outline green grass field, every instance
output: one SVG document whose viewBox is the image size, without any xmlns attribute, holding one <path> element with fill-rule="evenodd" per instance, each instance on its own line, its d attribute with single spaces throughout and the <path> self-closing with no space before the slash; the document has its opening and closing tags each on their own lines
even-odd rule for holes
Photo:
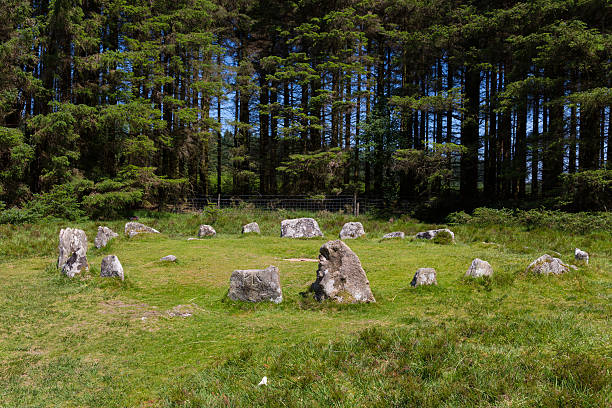
<svg viewBox="0 0 612 408">
<path fill-rule="evenodd" d="M 320 245 L 336 237 L 343 223 L 354 218 L 340 214 L 314 214 L 327 237 L 308 240 L 280 239 L 280 220 L 298 213 L 264 213 L 237 210 L 205 215 L 168 215 L 140 220 L 162 231 L 162 235 L 143 235 L 130 239 L 121 236 L 103 250 L 93 248 L 96 222 L 67 223 L 52 221 L 40 225 L 0 226 L 0 407 L 223 407 L 276 406 L 327 407 L 415 406 L 480 407 L 612 407 L 612 241 L 609 230 L 580 235 L 544 228 L 529 230 L 492 225 L 480 228 L 470 225 L 453 226 L 458 244 L 444 245 L 410 239 L 380 241 L 382 233 L 399 230 L 412 234 L 428 227 L 406 217 L 392 220 L 361 216 L 368 237 L 345 242 L 359 255 L 377 300 L 376 304 L 340 305 L 328 302 L 319 303 L 301 295 L 315 278 L 317 262 L 289 262 L 286 258 L 317 258 Z M 233 269 L 262 268 L 272 264 L 279 268 L 284 300 L 281 304 L 247 304 L 229 301 L 225 296 Z M 90 272 L 71 280 L 61 275 L 55 267 L 58 231 L 62 226 L 80 226 L 88 234 Z M 525 274 L 526 265 L 545 252 L 571 262 L 575 246 L 591 252 L 591 264 L 561 276 L 536 277 Z M 125 268 L 125 282 L 98 277 L 102 257 L 116 253 Z M 492 279 L 466 280 L 463 276 L 475 256 L 490 262 L 495 271 Z M 435 267 L 438 273 L 438 286 L 413 289 L 409 285 L 417 267 Z M 212 223 L 219 233 L 212 239 L 187 241 L 201 223 Z M 262 230 L 262 236 L 240 236 L 240 225 L 257 220 Z M 159 262 L 159 258 L 172 253 L 179 258 L 176 264 Z M 116 232 L 123 232 L 123 222 L 108 222 Z M 264 375 L 268 377 L 268 387 L 256 386 Z"/>
</svg>

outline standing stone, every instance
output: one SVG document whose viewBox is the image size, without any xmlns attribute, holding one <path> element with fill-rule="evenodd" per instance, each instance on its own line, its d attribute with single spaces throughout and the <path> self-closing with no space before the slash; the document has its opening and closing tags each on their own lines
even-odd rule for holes
<svg viewBox="0 0 612 408">
<path fill-rule="evenodd" d="M 124 232 L 131 238 L 138 234 L 143 233 L 161 233 L 156 230 L 141 223 L 135 222 L 129 222 L 125 224 Z"/>
<path fill-rule="evenodd" d="M 545 274 L 543 275 L 552 274 L 557 275 L 565 273 L 569 271 L 570 266 L 564 263 L 559 259 L 551 256 L 547 254 L 545 254 L 534 261 L 527 267 L 527 271 L 536 274 Z"/>
<path fill-rule="evenodd" d="M 216 235 L 216 231 L 215 230 L 212 226 L 208 225 L 200 225 L 198 233 L 198 237 L 211 237 Z"/>
<path fill-rule="evenodd" d="M 476 258 L 472 262 L 466 273 L 465 277 L 472 277 L 477 278 L 487 276 L 489 277 L 493 275 L 493 270 L 490 264 L 486 261 Z"/>
<path fill-rule="evenodd" d="M 100 277 L 119 277 L 123 282 L 124 278 L 124 273 L 123 268 L 116 255 L 110 255 L 105 257 L 104 257 L 101 264 Z"/>
<path fill-rule="evenodd" d="M 242 227 L 242 234 L 253 233 L 255 233 L 260 234 L 260 230 L 259 226 L 256 222 L 252 222 L 248 224 L 247 224 Z"/>
<path fill-rule="evenodd" d="M 411 282 L 411 286 L 415 287 L 423 285 L 437 285 L 436 272 L 435 268 L 418 268 Z"/>
<path fill-rule="evenodd" d="M 99 226 L 98 229 L 97 235 L 94 241 L 95 247 L 99 249 L 107 246 L 108 242 L 112 239 L 118 237 L 118 234 L 113 231 L 107 227 Z"/>
<path fill-rule="evenodd" d="M 581 261 L 588 265 L 589 261 L 589 254 L 585 251 L 580 250 L 579 248 L 575 248 L 575 260 L 577 261 Z"/>
<path fill-rule="evenodd" d="M 177 257 L 173 255 L 168 255 L 161 258 L 160 261 L 169 262 L 175 262 L 177 261 Z"/>
<path fill-rule="evenodd" d="M 440 229 L 430 230 L 422 232 L 417 233 L 416 236 L 417 239 L 426 239 L 430 240 L 434 238 L 439 233 L 443 231 L 444 231 L 450 234 L 452 238 L 452 242 L 455 242 L 455 238 L 454 234 L 450 229 L 446 228 L 444 229 Z"/>
<path fill-rule="evenodd" d="M 388 234 L 383 235 L 382 239 L 392 239 L 396 238 L 403 239 L 405 238 L 405 233 L 400 231 L 395 231 L 397 232 L 386 233 Z"/>
<path fill-rule="evenodd" d="M 230 286 L 228 296 L 231 300 L 253 302 L 270 301 L 276 303 L 282 302 L 282 291 L 281 289 L 278 268 L 272 265 L 265 269 L 239 270 L 234 270 L 230 278 Z"/>
<path fill-rule="evenodd" d="M 329 298 L 341 303 L 372 302 L 376 301 L 371 291 L 369 281 L 357 255 L 341 240 L 336 240 L 327 242 L 320 249 L 319 263 L 316 280 L 311 286 L 317 300 L 321 301 Z"/>
<path fill-rule="evenodd" d="M 305 238 L 322 237 L 323 235 L 316 220 L 309 218 L 299 218 L 295 219 L 286 219 L 281 222 L 281 237 L 296 238 Z"/>
<path fill-rule="evenodd" d="M 61 230 L 59 234 L 59 244 L 58 248 L 59 252 L 57 267 L 65 274 L 71 278 L 76 274 L 89 269 L 87 258 L 86 256 L 88 247 L 87 237 L 84 231 L 79 229 L 66 228 Z"/>
<path fill-rule="evenodd" d="M 365 235 L 365 232 L 363 226 L 360 222 L 349 222 L 345 223 L 341 230 L 339 235 L 340 239 L 355 239 Z"/>
</svg>

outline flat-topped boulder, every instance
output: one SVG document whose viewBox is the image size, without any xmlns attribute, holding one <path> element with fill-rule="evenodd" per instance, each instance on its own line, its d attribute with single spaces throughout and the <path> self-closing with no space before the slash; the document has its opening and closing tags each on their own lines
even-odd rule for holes
<svg viewBox="0 0 612 408">
<path fill-rule="evenodd" d="M 108 242 L 114 238 L 120 236 L 109 228 L 104 226 L 99 226 L 96 237 L 94 241 L 95 247 L 99 249 L 107 246 Z"/>
<path fill-rule="evenodd" d="M 62 229 L 59 234 L 58 256 L 57 267 L 67 276 L 71 278 L 78 273 L 89 269 L 87 258 L 88 243 L 86 234 L 83 230 L 70 228 Z"/>
<path fill-rule="evenodd" d="M 369 302 L 375 302 L 366 274 L 357 255 L 341 240 L 337 240 L 328 242 L 320 248 L 319 262 L 316 281 L 311 285 L 311 289 L 314 293 L 317 300 L 321 301 L 327 299 L 331 299 L 337 302 L 344 303 Z"/>
<path fill-rule="evenodd" d="M 358 222 L 348 222 L 343 225 L 339 235 L 340 239 L 355 239 L 365 235 L 364 227 L 363 227 L 362 223 Z"/>
<path fill-rule="evenodd" d="M 477 278 L 487 276 L 492 276 L 493 270 L 490 264 L 486 261 L 476 258 L 472 262 L 465 275 L 467 277 L 472 277 Z"/>
<path fill-rule="evenodd" d="M 198 232 L 198 236 L 199 238 L 206 237 L 211 237 L 216 235 L 216 231 L 215 230 L 212 226 L 208 225 L 200 225 Z"/>
<path fill-rule="evenodd" d="M 391 232 L 383 235 L 382 239 L 404 239 L 405 237 L 405 233 L 400 231 L 394 231 L 396 232 Z"/>
<path fill-rule="evenodd" d="M 435 268 L 418 268 L 411 282 L 411 286 L 414 287 L 424 285 L 437 285 L 437 280 L 436 278 L 437 274 Z"/>
<path fill-rule="evenodd" d="M 298 218 L 294 219 L 286 219 L 281 222 L 281 237 L 294 238 L 305 238 L 322 237 L 323 235 L 316 220 L 312 218 Z"/>
<path fill-rule="evenodd" d="M 588 264 L 589 262 L 589 254 L 585 251 L 580 250 L 579 248 L 575 248 L 575 260 L 581 262 L 585 262 L 583 263 Z"/>
<path fill-rule="evenodd" d="M 252 222 L 247 224 L 242 227 L 242 234 L 253 233 L 260 234 L 260 230 L 259 226 L 256 222 Z"/>
<path fill-rule="evenodd" d="M 145 233 L 155 233 L 159 234 L 160 232 L 153 228 L 147 226 L 141 223 L 135 222 L 129 222 L 125 224 L 124 232 L 127 236 L 131 238 L 138 234 Z"/>
<path fill-rule="evenodd" d="M 555 258 L 547 254 L 545 254 L 540 257 L 534 261 L 528 266 L 526 271 L 530 273 L 546 275 L 550 274 L 559 275 L 568 272 L 571 266 L 562 262 L 559 258 Z"/>
<path fill-rule="evenodd" d="M 264 269 L 236 270 L 232 272 L 230 279 L 230 287 L 228 293 L 228 297 L 233 300 L 240 301 L 256 302 L 269 301 L 276 303 L 282 302 L 282 292 L 280 284 L 279 274 L 278 268 L 272 265 Z"/>
<path fill-rule="evenodd" d="M 109 255 L 104 257 L 101 263 L 100 277 L 115 277 L 120 278 L 123 282 L 124 278 L 124 271 L 122 266 L 117 256 L 113 255 Z"/>
<path fill-rule="evenodd" d="M 161 258 L 160 261 L 167 262 L 175 262 L 177 261 L 177 257 L 173 255 L 168 255 Z"/>
<path fill-rule="evenodd" d="M 420 232 L 416 234 L 416 238 L 419 239 L 425 239 L 429 240 L 433 239 L 441 232 L 445 232 L 449 234 L 451 236 L 452 242 L 455 242 L 455 238 L 454 234 L 450 229 L 446 228 L 442 229 L 437 229 Z"/>
</svg>

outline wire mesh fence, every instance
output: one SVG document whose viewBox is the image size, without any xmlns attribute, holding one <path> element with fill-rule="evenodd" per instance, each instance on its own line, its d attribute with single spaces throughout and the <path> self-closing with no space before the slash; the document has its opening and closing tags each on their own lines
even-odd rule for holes
<svg viewBox="0 0 612 408">
<path fill-rule="evenodd" d="M 239 208 L 243 206 L 250 206 L 257 209 L 271 211 L 280 209 L 315 212 L 322 211 L 337 212 L 341 211 L 356 214 L 384 208 L 385 204 L 384 199 L 362 198 L 351 196 L 317 197 L 301 196 L 283 196 L 275 195 L 271 196 L 259 195 L 242 195 L 238 196 L 194 196 L 173 204 L 173 212 L 186 212 L 201 211 L 210 205 L 219 208 Z"/>
</svg>

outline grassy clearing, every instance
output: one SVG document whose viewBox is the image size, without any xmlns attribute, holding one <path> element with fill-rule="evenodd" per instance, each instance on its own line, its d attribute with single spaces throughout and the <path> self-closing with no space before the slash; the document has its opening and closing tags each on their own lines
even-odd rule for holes
<svg viewBox="0 0 612 408">
<path fill-rule="evenodd" d="M 73 281 L 61 276 L 54 267 L 59 221 L 18 227 L 0 226 L 0 265 L 3 281 L 0 292 L 0 406 L 123 407 L 294 406 L 477 406 L 488 407 L 575 406 L 606 407 L 612 405 L 612 242 L 606 230 L 580 236 L 550 229 L 462 225 L 454 226 L 457 245 L 442 245 L 410 239 L 381 241 L 382 233 L 398 230 L 411 234 L 428 227 L 406 217 L 390 221 L 361 216 L 368 238 L 346 242 L 360 256 L 378 303 L 367 305 L 320 304 L 300 295 L 314 279 L 317 263 L 284 261 L 288 258 L 317 258 L 319 246 L 337 236 L 343 223 L 353 218 L 342 214 L 315 214 L 327 238 L 296 241 L 278 238 L 280 219 L 307 214 L 291 213 L 261 213 L 239 210 L 201 215 L 165 215 L 141 220 L 165 233 L 161 235 L 142 235 L 130 240 L 121 236 L 103 250 L 89 249 L 90 272 Z M 279 305 L 236 303 L 225 298 L 232 269 L 264 267 L 270 264 L 279 266 L 285 301 Z M 575 245 L 591 253 L 591 265 L 559 277 L 534 277 L 523 274 L 529 262 L 546 252 L 571 261 Z M 126 282 L 98 278 L 101 257 L 111 253 L 118 255 L 126 272 Z M 466 280 L 462 277 L 475 256 L 489 261 L 496 272 L 492 279 Z M 438 272 L 438 286 L 413 289 L 408 286 L 417 267 L 435 267 Z M 189 242 L 200 223 L 212 223 L 219 233 L 215 238 Z M 240 226 L 255 219 L 261 226 L 263 236 L 240 236 Z M 98 225 L 92 222 L 81 223 L 92 243 Z M 180 259 L 176 264 L 161 263 L 157 259 L 172 253 Z M 268 388 L 255 386 L 265 374 L 269 380 Z M 121 232 L 124 222 L 104 223 Z"/>
</svg>

